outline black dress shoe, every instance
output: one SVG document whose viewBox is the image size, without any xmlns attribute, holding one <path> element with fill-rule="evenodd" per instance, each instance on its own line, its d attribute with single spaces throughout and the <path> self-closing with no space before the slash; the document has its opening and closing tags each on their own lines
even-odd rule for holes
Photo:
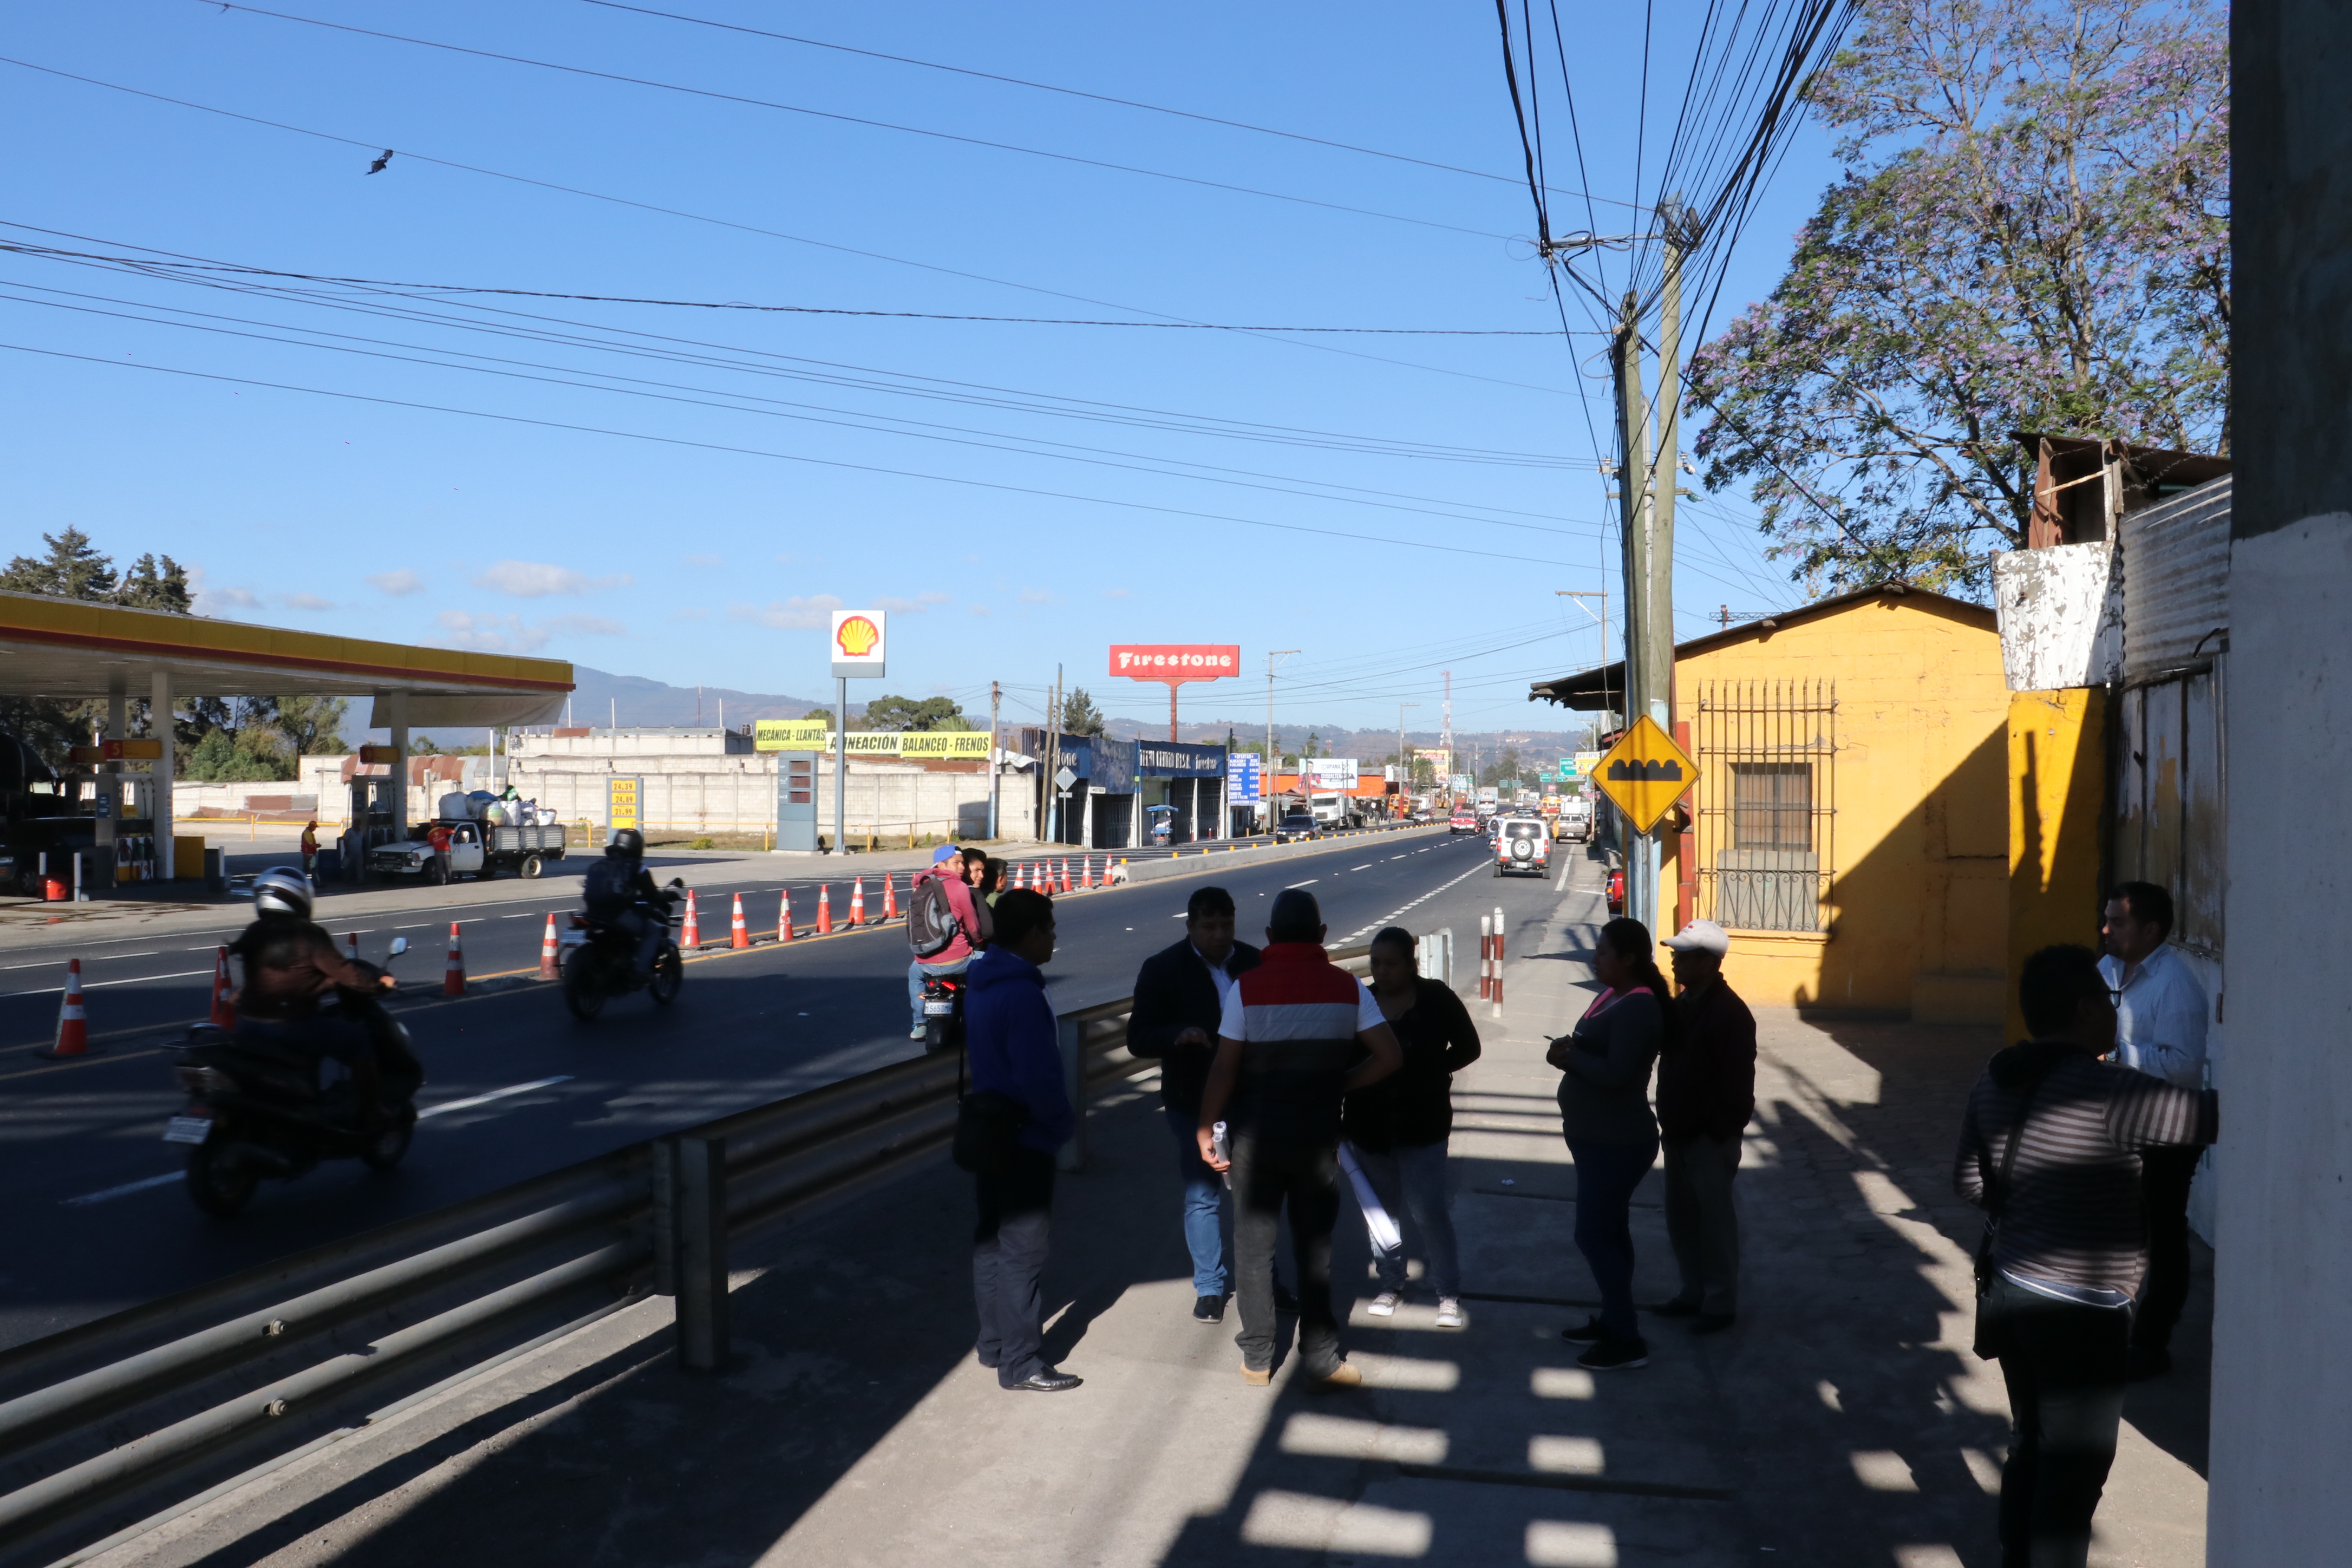
<svg viewBox="0 0 2352 1568">
<path fill-rule="evenodd" d="M 1224 1298 L 1221 1295 L 1198 1295 L 1192 1315 L 1199 1322 L 1213 1324 L 1222 1322 L 1224 1313 Z"/>
<path fill-rule="evenodd" d="M 1072 1390 L 1081 1385 L 1083 1380 L 1076 1376 L 1050 1370 L 1042 1370 L 1019 1382 L 1006 1386 L 1009 1391 L 1053 1393 Z"/>
</svg>

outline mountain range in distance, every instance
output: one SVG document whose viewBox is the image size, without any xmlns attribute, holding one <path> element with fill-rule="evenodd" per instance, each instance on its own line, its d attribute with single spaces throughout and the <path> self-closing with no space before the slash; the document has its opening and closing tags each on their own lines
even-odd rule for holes
<svg viewBox="0 0 2352 1568">
<path fill-rule="evenodd" d="M 712 686 L 693 689 L 575 665 L 575 687 L 566 724 L 630 727 L 740 726 L 761 720 L 796 720 L 834 708 L 830 699 L 750 691 Z M 1516 747 L 1524 758 L 1565 753 L 1591 744 L 1586 728 L 1455 732 L 1455 748 L 1481 767 L 1507 745 Z M 1395 752 L 1395 730 L 1352 730 L 1343 725 L 1282 722 L 1276 725 L 1276 744 L 1293 751 L 1312 733 L 1319 754 L 1377 761 Z M 1263 749 L 1264 720 L 1219 720 L 1180 722 L 1181 740 L 1221 744 L 1231 731 L 1245 751 Z M 1108 732 L 1121 739 L 1157 738 L 1167 733 L 1164 725 L 1126 718 L 1108 719 Z M 1434 747 L 1437 731 L 1406 730 L 1408 746 Z M 853 701 L 848 708 L 853 716 L 863 714 L 865 704 Z M 1022 728 L 1023 721 L 1007 716 L 1007 728 Z M 971 716 L 984 724 L 985 710 Z"/>
</svg>

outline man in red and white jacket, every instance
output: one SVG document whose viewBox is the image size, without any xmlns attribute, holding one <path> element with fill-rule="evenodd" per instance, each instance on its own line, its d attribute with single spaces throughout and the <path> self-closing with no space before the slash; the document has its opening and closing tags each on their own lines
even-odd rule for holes
<svg viewBox="0 0 2352 1568">
<path fill-rule="evenodd" d="M 1322 945 L 1326 931 L 1313 895 L 1295 888 L 1276 898 L 1259 966 L 1241 975 L 1226 996 L 1216 1051 L 1202 1095 L 1198 1137 L 1202 1160 L 1231 1177 L 1235 1200 L 1234 1257 L 1245 1383 L 1261 1386 L 1270 1383 L 1276 1331 L 1274 1254 L 1281 1214 L 1287 1204 L 1298 1279 L 1299 1353 L 1308 1376 L 1327 1386 L 1358 1385 L 1362 1377 L 1341 1355 L 1330 1288 L 1331 1233 L 1338 1211 L 1338 1152 L 1343 1095 L 1396 1072 L 1403 1058 L 1393 1033 L 1364 984 L 1329 962 Z M 1218 1122 L 1230 1123 L 1230 1158 L 1216 1150 Z"/>
</svg>

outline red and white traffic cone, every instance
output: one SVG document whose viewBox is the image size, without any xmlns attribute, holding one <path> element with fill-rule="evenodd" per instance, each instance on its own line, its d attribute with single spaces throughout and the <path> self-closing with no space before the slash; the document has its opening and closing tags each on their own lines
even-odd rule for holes
<svg viewBox="0 0 2352 1568">
<path fill-rule="evenodd" d="M 852 895 L 847 915 L 847 925 L 855 927 L 865 923 L 865 908 L 862 881 L 862 876 L 854 879 Z"/>
<path fill-rule="evenodd" d="M 355 963 L 359 961 L 359 952 L 358 932 L 347 932 L 343 940 L 344 945 L 344 955 L 347 960 Z"/>
<path fill-rule="evenodd" d="M 1059 868 L 1059 881 L 1058 891 L 1066 895 L 1074 889 L 1070 876 L 1067 857 L 1061 858 Z"/>
<path fill-rule="evenodd" d="M 817 931 L 820 935 L 830 934 L 833 929 L 829 902 L 829 885 L 821 885 L 817 923 Z"/>
<path fill-rule="evenodd" d="M 225 1029 L 233 1028 L 236 1020 L 231 998 L 233 991 L 226 946 L 217 948 L 216 963 L 209 1019 L 209 1023 Z"/>
<path fill-rule="evenodd" d="M 894 880 L 891 874 L 886 872 L 882 920 L 886 921 L 898 918 L 899 912 L 895 897 Z"/>
<path fill-rule="evenodd" d="M 466 986 L 466 978 L 459 926 L 458 922 L 451 921 L 450 937 L 445 973 L 444 994 L 453 996 L 463 995 Z"/>
<path fill-rule="evenodd" d="M 77 1057 L 87 1053 L 89 1041 L 81 981 L 80 961 L 75 957 L 69 961 L 53 1045 L 47 1055 L 52 1058 Z"/>
<path fill-rule="evenodd" d="M 539 967 L 539 976 L 541 980 L 553 981 L 560 978 L 560 944 L 555 915 L 550 911 L 545 925 Z"/>
<path fill-rule="evenodd" d="M 789 889 L 782 891 L 777 934 L 779 943 L 789 943 L 794 940 Z"/>
<path fill-rule="evenodd" d="M 739 950 L 751 948 L 751 943 L 745 918 L 741 895 L 739 890 L 733 897 L 730 941 L 730 949 Z"/>
<path fill-rule="evenodd" d="M 1095 885 L 1092 870 L 1091 855 L 1082 858 L 1082 872 L 1080 885 L 1081 889 L 1091 889 Z"/>
<path fill-rule="evenodd" d="M 680 940 L 681 948 L 690 950 L 698 948 L 700 942 L 698 918 L 698 906 L 695 890 L 688 889 L 683 931 Z"/>
</svg>

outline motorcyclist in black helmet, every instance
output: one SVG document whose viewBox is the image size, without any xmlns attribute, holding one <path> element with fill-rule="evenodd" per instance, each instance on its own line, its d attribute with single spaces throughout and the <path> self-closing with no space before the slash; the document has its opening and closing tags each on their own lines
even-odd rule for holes
<svg viewBox="0 0 2352 1568">
<path fill-rule="evenodd" d="M 638 980 L 649 978 L 667 923 L 666 916 L 656 919 L 641 903 L 663 905 L 666 896 L 643 867 L 644 839 L 638 829 L 616 829 L 601 861 L 591 867 L 584 879 L 583 899 L 591 920 L 621 931 L 637 940 L 633 965 Z"/>
<path fill-rule="evenodd" d="M 278 867 L 260 874 L 254 884 L 257 918 L 229 948 L 243 963 L 244 984 L 232 1000 L 237 1013 L 236 1038 L 244 1043 L 289 1050 L 313 1065 L 326 1058 L 341 1062 L 349 1072 L 355 1111 L 364 1122 L 381 1117 L 382 1076 L 373 1040 L 363 1026 L 320 1009 L 323 1000 L 339 988 L 359 994 L 392 986 L 392 978 L 374 967 L 348 958 L 337 949 L 331 935 L 311 921 L 312 893 L 310 880 L 297 868 Z"/>
</svg>

